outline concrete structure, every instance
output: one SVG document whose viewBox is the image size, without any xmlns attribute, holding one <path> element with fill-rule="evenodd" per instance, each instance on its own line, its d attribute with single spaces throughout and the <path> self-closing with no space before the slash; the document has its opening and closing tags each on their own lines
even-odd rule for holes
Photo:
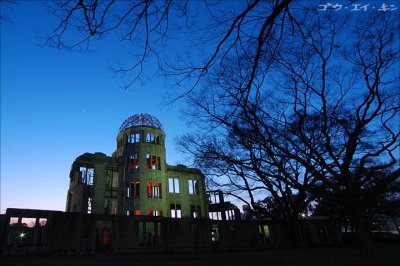
<svg viewBox="0 0 400 266">
<path fill-rule="evenodd" d="M 210 191 L 206 194 L 204 177 L 198 169 L 188 168 L 182 165 L 170 166 L 166 164 L 165 140 L 166 136 L 160 122 L 150 115 L 142 114 L 129 117 L 122 125 L 117 136 L 117 148 L 111 157 L 99 152 L 93 154 L 86 153 L 76 158 L 71 168 L 69 189 L 67 197 L 66 212 L 22 209 L 7 209 L 6 214 L 0 216 L 0 255 L 39 253 L 63 253 L 92 254 L 105 252 L 114 253 L 186 251 L 201 251 L 251 249 L 258 249 L 285 246 L 290 243 L 290 238 L 282 227 L 280 221 L 264 220 L 241 221 L 239 210 L 232 203 L 224 201 L 222 191 Z M 300 243 L 305 246 L 337 243 L 341 242 L 339 227 L 329 217 L 301 219 L 298 228 Z"/>
<path fill-rule="evenodd" d="M 160 216 L 175 218 L 208 218 L 208 198 L 205 191 L 205 180 L 200 170 L 187 167 L 183 165 L 171 166 L 166 164 L 165 140 L 166 136 L 158 119 L 147 114 L 132 115 L 122 123 L 116 138 L 117 148 L 111 157 L 101 153 L 86 153 L 76 158 L 71 168 L 70 177 L 70 184 L 67 197 L 66 211 L 97 214 L 141 215 Z"/>
<path fill-rule="evenodd" d="M 237 207 L 237 206 L 228 201 L 225 201 L 223 192 L 220 190 L 215 190 L 213 191 L 208 191 L 206 192 L 209 198 L 209 218 L 212 220 L 240 220 L 241 218 L 240 210 Z"/>
<path fill-rule="evenodd" d="M 268 220 L 240 221 L 231 221 L 185 218 L 178 219 L 162 217 L 92 214 L 38 210 L 16 209 L 7 209 L 6 214 L 0 215 L 0 255 L 70 253 L 80 254 L 113 253 L 125 253 L 199 251 L 256 249 L 264 249 L 287 246 L 291 242 L 280 222 Z M 305 246 L 316 245 L 336 244 L 341 242 L 340 233 L 337 224 L 327 217 L 315 217 L 299 220 L 299 232 L 301 232 L 301 244 Z"/>
</svg>

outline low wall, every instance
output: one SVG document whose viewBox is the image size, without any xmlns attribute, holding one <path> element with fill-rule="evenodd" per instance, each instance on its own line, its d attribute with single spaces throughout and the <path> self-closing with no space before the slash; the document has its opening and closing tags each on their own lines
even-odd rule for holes
<svg viewBox="0 0 400 266">
<path fill-rule="evenodd" d="M 193 219 L 185 218 L 177 219 L 161 217 L 143 216 L 100 215 L 94 214 L 68 213 L 53 211 L 18 209 L 8 209 L 6 214 L 0 216 L 0 236 L 1 240 L 0 249 L 1 254 L 59 253 L 93 254 L 98 253 L 127 253 L 201 251 L 247 249 L 259 249 L 283 246 L 291 243 L 279 223 L 268 220 L 244 221 L 219 221 L 204 219 Z M 340 235 L 335 225 L 331 220 L 324 218 L 323 219 L 299 220 L 299 238 L 304 245 L 315 245 L 341 243 Z"/>
</svg>

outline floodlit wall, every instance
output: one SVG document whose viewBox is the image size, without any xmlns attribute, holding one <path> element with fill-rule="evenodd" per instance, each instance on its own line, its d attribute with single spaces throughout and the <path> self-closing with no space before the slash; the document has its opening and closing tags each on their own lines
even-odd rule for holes
<svg viewBox="0 0 400 266">
<path fill-rule="evenodd" d="M 67 194 L 66 211 L 69 212 L 94 213 L 113 213 L 117 214 L 122 207 L 117 204 L 120 202 L 119 184 L 118 167 L 117 159 L 106 156 L 104 153 L 97 152 L 93 154 L 89 153 L 86 153 L 76 158 L 71 167 L 69 189 Z"/>
<path fill-rule="evenodd" d="M 122 209 L 121 214 L 132 215 L 145 215 L 162 216 L 165 211 L 166 199 L 166 177 L 165 179 L 166 167 L 165 134 L 161 129 L 150 127 L 130 127 L 120 132 L 117 137 L 117 149 L 112 156 L 118 158 L 119 164 L 119 170 L 121 178 Z"/>
<path fill-rule="evenodd" d="M 206 193 L 205 182 L 205 178 L 199 170 L 187 167 L 182 165 L 177 166 L 167 166 L 167 171 L 166 176 L 168 181 L 167 200 L 165 208 L 168 212 L 164 216 L 173 218 L 177 216 L 177 206 L 180 206 L 181 213 L 181 217 L 196 218 L 208 218 L 208 197 Z M 179 191 L 177 194 L 176 187 L 177 184 L 176 180 L 178 180 Z"/>
<path fill-rule="evenodd" d="M 76 158 L 71 168 L 69 189 L 67 195 L 66 212 L 124 215 L 129 216 L 155 216 L 177 218 L 189 217 L 194 218 L 208 218 L 208 202 L 205 190 L 205 179 L 200 170 L 187 167 L 183 165 L 171 166 L 166 164 L 165 135 L 161 125 L 157 119 L 145 114 L 131 116 L 123 123 L 116 138 L 117 147 L 111 158 L 99 152 L 93 154 L 86 153 Z"/>
</svg>

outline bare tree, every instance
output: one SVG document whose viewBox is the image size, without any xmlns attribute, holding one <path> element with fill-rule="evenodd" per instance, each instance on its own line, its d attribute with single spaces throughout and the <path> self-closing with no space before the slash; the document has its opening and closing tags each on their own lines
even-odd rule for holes
<svg viewBox="0 0 400 266">
<path fill-rule="evenodd" d="M 208 155 L 207 164 L 214 164 L 217 172 L 231 178 L 231 190 L 242 188 L 248 192 L 257 192 L 244 184 L 251 179 L 256 189 L 260 183 L 271 195 L 277 190 L 278 199 L 284 199 L 285 186 L 289 191 L 296 190 L 342 204 L 351 211 L 354 225 L 360 241 L 360 249 L 363 254 L 372 254 L 373 244 L 368 235 L 368 212 L 387 191 L 396 189 L 400 173 L 398 161 L 399 145 L 399 74 L 397 65 L 399 61 L 398 22 L 390 12 L 353 12 L 350 18 L 339 12 L 320 12 L 302 7 L 300 1 L 292 4 L 290 0 L 263 1 L 257 0 L 242 2 L 231 8 L 226 1 L 204 1 L 200 9 L 197 1 L 107 1 L 59 0 L 51 7 L 60 18 L 60 23 L 49 37 L 50 43 L 57 47 L 87 49 L 91 40 L 100 39 L 118 30 L 122 41 L 131 41 L 141 49 L 137 59 L 132 65 L 118 68 L 121 72 L 134 73 L 128 87 L 141 75 L 146 58 L 154 55 L 163 74 L 176 78 L 176 84 L 185 88 L 177 93 L 178 98 L 184 96 L 190 105 L 188 113 L 197 126 L 201 138 L 215 145 L 208 147 L 196 137 L 186 138 L 182 146 L 198 156 L 197 164 Z M 175 35 L 200 37 L 198 41 L 189 38 L 198 50 L 190 57 L 190 51 L 175 64 L 170 64 L 161 56 L 171 35 L 170 29 L 175 22 L 182 23 L 189 28 L 191 36 L 175 31 Z M 218 157 L 211 153 L 195 153 L 195 147 L 186 143 L 202 145 L 212 151 L 218 151 Z M 70 39 L 70 30 L 82 32 L 81 39 Z M 204 25 L 195 24 L 197 16 L 206 17 Z M 237 160 L 233 164 L 228 155 Z M 225 149 L 216 150 L 219 144 Z"/>
<path fill-rule="evenodd" d="M 256 79 L 252 79 L 251 71 L 246 66 L 246 61 L 253 58 L 241 55 L 222 66 L 201 94 L 193 94 L 190 99 L 193 109 L 188 112 L 198 125 L 203 123 L 203 130 L 200 134 L 205 140 L 208 132 L 235 132 L 225 138 L 244 137 L 243 143 L 255 143 L 269 148 L 264 149 L 269 159 L 267 164 L 277 167 L 281 158 L 298 163 L 313 182 L 304 187 L 311 195 L 344 205 L 352 215 L 352 221 L 359 240 L 361 253 L 365 255 L 373 255 L 374 245 L 369 235 L 368 210 L 375 210 L 380 197 L 391 190 L 398 192 L 400 171 L 399 166 L 399 76 L 397 65 L 399 61 L 398 22 L 391 14 L 375 12 L 354 17 L 337 16 L 333 13 L 320 14 L 311 11 L 299 13 L 288 13 L 290 23 L 283 24 L 284 30 L 279 34 L 271 35 L 265 46 L 261 61 L 256 71 Z M 281 180 L 295 189 L 303 185 L 288 174 Z M 265 155 L 259 154 L 253 160 L 260 160 Z M 252 87 L 246 87 L 250 79 Z"/>
<path fill-rule="evenodd" d="M 131 80 L 123 87 L 128 88 L 134 82 L 141 77 L 146 60 L 150 58 L 156 59 L 162 74 L 176 78 L 174 84 L 182 85 L 190 79 L 192 83 L 181 92 L 176 92 L 175 97 L 183 96 L 197 86 L 199 81 L 216 65 L 220 64 L 227 55 L 236 53 L 240 50 L 247 49 L 244 45 L 251 40 L 254 44 L 258 51 L 254 56 L 253 69 L 257 67 L 263 44 L 267 38 L 275 24 L 281 24 L 281 20 L 292 0 L 285 0 L 265 1 L 257 0 L 237 2 L 233 5 L 225 1 L 197 1 L 149 0 L 136 1 L 68 0 L 56 0 L 48 3 L 49 8 L 59 19 L 60 23 L 48 37 L 48 43 L 57 48 L 86 50 L 91 48 L 91 42 L 110 36 L 118 32 L 120 41 L 133 43 L 135 51 L 134 63 L 130 65 L 118 65 L 114 67 L 115 71 L 129 75 Z M 169 48 L 168 44 L 174 45 L 173 40 L 189 43 L 191 48 L 183 52 L 172 48 L 173 52 L 179 54 L 178 60 L 171 60 L 170 54 L 164 55 Z M 77 38 L 75 32 L 80 32 Z"/>
<path fill-rule="evenodd" d="M 302 156 L 294 156 L 307 169 L 328 189 L 320 190 L 316 189 L 312 192 L 333 201 L 339 202 L 351 210 L 353 223 L 358 236 L 363 254 L 371 254 L 373 247 L 369 235 L 367 211 L 374 205 L 378 197 L 383 194 L 399 181 L 400 171 L 398 162 L 399 142 L 399 73 L 395 70 L 399 60 L 399 48 L 396 36 L 398 24 L 390 14 L 376 13 L 358 19 L 354 26 L 352 21 L 344 20 L 339 23 L 336 16 L 326 16 L 311 23 L 303 21 L 296 24 L 299 36 L 294 38 L 299 44 L 292 53 L 280 53 L 277 57 L 279 72 L 286 76 L 286 83 L 282 88 L 292 90 L 292 122 L 285 124 L 285 130 L 291 131 L 291 149 L 300 152 Z M 346 36 L 351 36 L 351 40 L 345 39 L 340 33 L 349 22 L 351 27 Z M 312 166 L 303 158 L 310 158 L 318 167 Z M 287 150 L 287 156 L 293 157 L 293 151 Z"/>
<path fill-rule="evenodd" d="M 208 178 L 209 189 L 217 188 L 227 194 L 252 207 L 258 216 L 269 218 L 282 225 L 293 245 L 301 243 L 298 230 L 298 219 L 306 212 L 310 202 L 315 198 L 305 188 L 312 185 L 313 179 L 308 172 L 302 172 L 303 168 L 295 161 L 276 156 L 271 157 L 268 142 L 262 142 L 258 137 L 254 138 L 250 137 L 251 133 L 245 130 L 236 128 L 234 132 L 227 130 L 228 135 L 223 135 L 221 131 L 216 135 L 205 137 L 201 135 L 196 136 L 189 134 L 179 139 L 178 143 L 185 152 L 190 152 L 195 159 L 195 165 L 203 170 Z M 294 183 L 288 183 L 286 179 L 291 179 Z"/>
</svg>

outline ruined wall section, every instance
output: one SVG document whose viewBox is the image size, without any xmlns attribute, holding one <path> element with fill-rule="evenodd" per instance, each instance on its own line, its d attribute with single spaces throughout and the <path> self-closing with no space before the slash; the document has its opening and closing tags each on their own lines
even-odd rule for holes
<svg viewBox="0 0 400 266">
<path fill-rule="evenodd" d="M 165 134 L 161 129 L 147 126 L 133 126 L 120 132 L 117 137 L 117 150 L 113 153 L 113 157 L 117 158 L 119 163 L 119 170 L 124 189 L 122 190 L 123 198 L 123 213 L 129 215 L 143 215 L 162 216 L 166 209 L 166 180 L 165 176 L 166 170 Z"/>
<path fill-rule="evenodd" d="M 175 218 L 208 218 L 208 202 L 205 187 L 205 179 L 200 170 L 181 165 L 169 167 L 166 163 L 165 134 L 162 126 L 158 119 L 148 114 L 138 114 L 130 117 L 123 122 L 116 137 L 117 147 L 111 158 L 102 153 L 86 153 L 78 157 L 71 167 L 70 180 L 70 186 L 68 191 L 66 208 L 66 212 L 75 212 L 101 214 L 115 214 L 131 216 L 161 216 Z"/>
<path fill-rule="evenodd" d="M 181 217 L 192 218 L 208 218 L 208 197 L 206 193 L 205 178 L 201 171 L 197 169 L 187 167 L 183 165 L 172 166 L 168 165 L 166 174 L 168 181 L 168 193 L 167 204 L 170 211 L 164 216 L 175 218 L 171 210 L 173 207 L 180 206 L 181 213 Z M 179 185 L 179 191 L 177 191 L 177 185 Z M 173 185 L 175 189 L 172 189 Z"/>
<path fill-rule="evenodd" d="M 8 255 L 40 253 L 74 253 L 78 254 L 167 252 L 257 249 L 264 249 L 287 246 L 291 241 L 285 232 L 281 221 L 273 221 L 269 219 L 249 221 L 217 221 L 206 219 L 192 219 L 188 218 L 176 219 L 162 217 L 142 216 L 111 215 L 76 213 L 66 213 L 54 211 L 18 209 L 8 209 L 5 214 L 0 216 L 0 255 Z M 340 233 L 337 224 L 327 217 L 311 217 L 299 221 L 298 231 L 300 242 L 303 246 L 322 245 L 329 245 L 341 243 Z"/>
<path fill-rule="evenodd" d="M 70 179 L 70 183 L 67 197 L 66 212 L 73 212 L 94 213 L 105 214 L 117 214 L 122 207 L 121 202 L 122 196 L 119 189 L 122 180 L 119 180 L 118 169 L 118 164 L 116 159 L 105 155 L 106 154 L 98 152 L 96 153 L 86 153 L 78 157 L 71 166 Z"/>
</svg>

